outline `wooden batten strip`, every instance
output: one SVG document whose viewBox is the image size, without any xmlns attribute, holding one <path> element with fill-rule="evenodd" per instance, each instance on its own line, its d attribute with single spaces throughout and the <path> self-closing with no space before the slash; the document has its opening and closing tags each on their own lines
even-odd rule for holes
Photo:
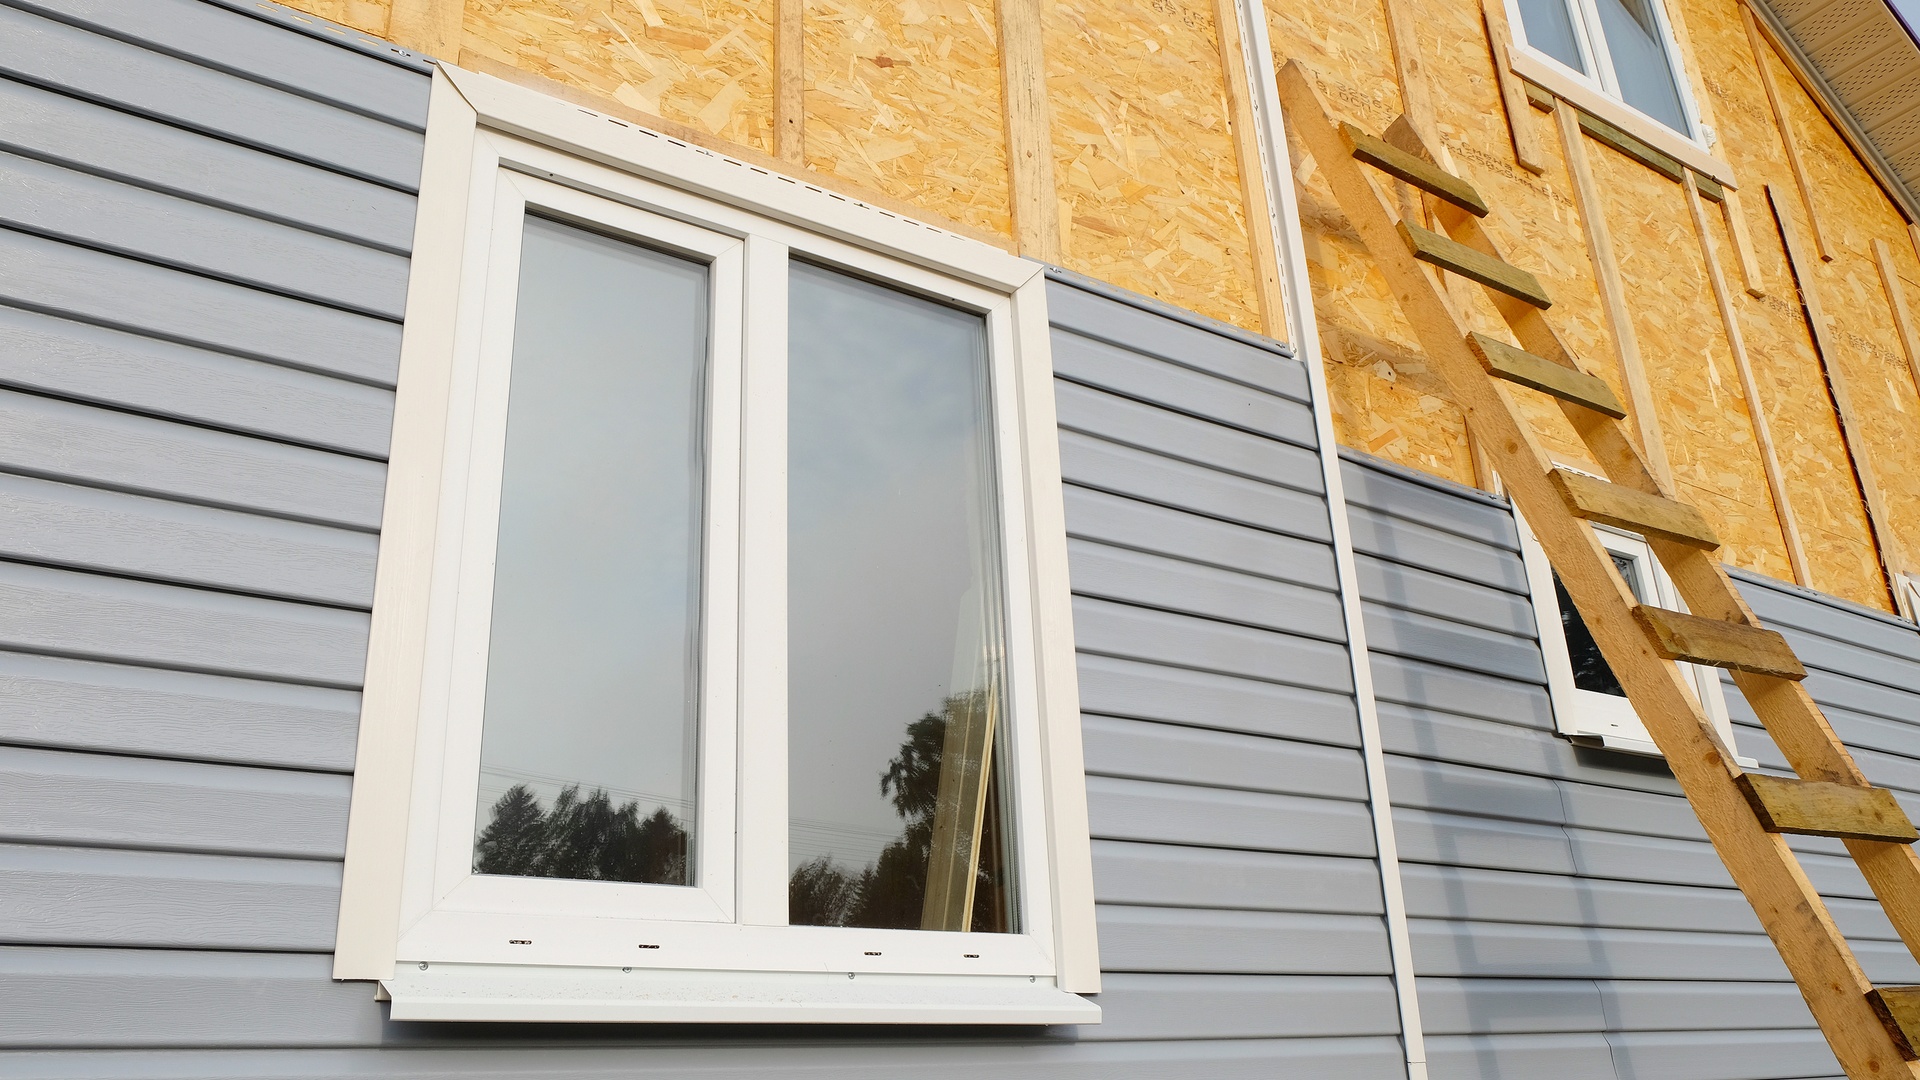
<svg viewBox="0 0 1920 1080">
<path fill-rule="evenodd" d="M 1524 81 L 1512 71 L 1511 46 L 1513 39 L 1503 0 L 1482 0 L 1483 27 L 1486 33 L 1497 87 L 1508 123 L 1516 164 L 1533 174 L 1543 174 L 1546 168 L 1540 139 L 1528 103 Z"/>
<path fill-rule="evenodd" d="M 387 38 L 395 43 L 428 57 L 458 62 L 465 15 L 466 0 L 394 0 L 389 15 Z"/>
<path fill-rule="evenodd" d="M 1721 202 L 1722 213 L 1740 272 L 1743 289 L 1755 298 L 1766 296 L 1766 292 L 1752 244 L 1739 191 L 1727 190 Z"/>
<path fill-rule="evenodd" d="M 1652 640 L 1656 650 L 1666 659 L 1729 669 L 1796 681 L 1806 678 L 1806 671 L 1783 636 L 1772 630 L 1640 605 L 1633 612 Z"/>
<path fill-rule="evenodd" d="M 1726 195 L 1726 188 L 1716 180 L 1703 174 L 1689 170 L 1695 187 L 1700 196 L 1716 203 L 1724 202 Z"/>
<path fill-rule="evenodd" d="M 1248 53 L 1237 0 L 1215 0 L 1215 12 L 1227 92 L 1230 131 L 1236 148 L 1245 220 L 1247 224 L 1262 331 L 1271 337 L 1286 339 L 1289 335 L 1271 200 L 1266 181 L 1267 170 L 1258 133 Z"/>
<path fill-rule="evenodd" d="M 1877 238 L 1872 242 L 1876 262 L 1899 338 L 1915 384 L 1916 392 L 1920 394 L 1920 332 L 1916 332 L 1914 320 L 1905 295 L 1904 285 L 1894 264 L 1890 247 L 1885 241 Z"/>
<path fill-rule="evenodd" d="M 1566 367 L 1496 339 L 1475 332 L 1468 335 L 1468 345 L 1487 371 L 1498 378 L 1542 392 L 1602 414 L 1621 420 L 1628 414 L 1604 379 Z"/>
<path fill-rule="evenodd" d="M 1354 158 L 1478 216 L 1485 216 L 1489 211 L 1488 205 L 1471 183 L 1363 131 L 1354 125 L 1343 123 L 1340 130 Z"/>
<path fill-rule="evenodd" d="M 1587 135 L 1676 182 L 1681 181 L 1686 169 L 1675 159 L 1605 121 L 1583 111 L 1576 110 L 1581 128 Z"/>
<path fill-rule="evenodd" d="M 1553 94 L 1541 87 L 1527 81 L 1524 85 L 1529 104 L 1534 108 L 1552 114 L 1557 108 L 1558 100 Z"/>
<path fill-rule="evenodd" d="M 1868 1000 L 1909 1059 L 1920 1059 L 1920 986 L 1877 988 L 1869 993 Z"/>
<path fill-rule="evenodd" d="M 1605 203 L 1592 174 L 1577 111 L 1570 103 L 1559 101 L 1554 110 L 1568 171 L 1573 182 L 1576 208 L 1585 232 L 1589 254 L 1599 288 L 1602 312 L 1615 344 L 1631 410 L 1632 419 L 1647 466 L 1663 487 L 1672 491 L 1672 474 L 1650 382 L 1642 357 L 1606 218 Z"/>
<path fill-rule="evenodd" d="M 1382 0 L 1404 114 L 1415 127 L 1422 139 L 1430 146 L 1441 146 L 1435 126 L 1437 116 L 1424 62 L 1416 34 L 1417 16 L 1410 8 L 1408 0 Z"/>
<path fill-rule="evenodd" d="M 1766 57 L 1775 54 L 1771 43 L 1760 27 L 1758 19 L 1747 3 L 1742 2 L 1741 11 L 1755 64 L 1768 99 L 1780 138 L 1806 213 L 1819 257 L 1824 261 L 1831 261 L 1834 257 L 1814 201 L 1811 182 L 1806 171 L 1796 137 L 1782 99 L 1781 90 Z"/>
<path fill-rule="evenodd" d="M 1447 237 L 1402 220 L 1399 225 L 1401 235 L 1409 250 L 1420 260 L 1521 300 L 1543 310 L 1551 306 L 1551 299 L 1534 275 L 1510 264 L 1484 255 Z"/>
<path fill-rule="evenodd" d="M 1920 840 L 1920 836 L 1891 792 L 1883 788 L 1744 773 L 1736 780 L 1763 825 L 1769 832 L 1833 837 L 1910 844 Z"/>
<path fill-rule="evenodd" d="M 1063 252 L 1043 46 L 1041 0 L 999 0 L 997 7 L 1012 216 L 1016 251 L 1048 263 L 1059 263 Z"/>
<path fill-rule="evenodd" d="M 1561 468 L 1555 468 L 1548 475 L 1570 512 L 1580 518 L 1706 550 L 1720 548 L 1720 541 L 1699 511 L 1690 505 Z"/>
<path fill-rule="evenodd" d="M 1910 566 L 1898 534 L 1893 529 L 1889 505 L 1867 446 L 1850 390 L 1850 383 L 1833 340 L 1810 266 L 1791 218 L 1780 210 L 1778 193 L 1772 185 L 1764 186 L 1800 297 L 1805 318 L 1834 404 L 1844 444 L 1860 486 L 1872 536 L 1884 573 L 1889 597 L 1898 586 L 1898 574 Z"/>
<path fill-rule="evenodd" d="M 805 161 L 804 50 L 805 42 L 804 11 L 806 0 L 775 0 L 774 72 L 775 92 L 773 112 L 775 156 L 784 161 L 801 163 Z"/>
<path fill-rule="evenodd" d="M 1704 208 L 1694 185 L 1700 178 L 1691 176 L 1685 188 L 1689 209 L 1727 341 L 1746 401 L 1749 415 L 1759 449 L 1764 472 L 1795 582 L 1804 587 L 1813 587 L 1810 564 L 1791 503 L 1785 478 L 1771 434 L 1770 425 L 1744 341 L 1744 337 L 1708 226 Z"/>
</svg>

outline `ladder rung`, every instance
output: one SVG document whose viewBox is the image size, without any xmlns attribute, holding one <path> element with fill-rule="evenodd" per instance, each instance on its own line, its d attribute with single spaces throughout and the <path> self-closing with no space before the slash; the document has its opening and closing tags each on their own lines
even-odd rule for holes
<svg viewBox="0 0 1920 1080">
<path fill-rule="evenodd" d="M 1880 788 L 1744 773 L 1736 781 L 1764 827 L 1769 832 L 1838 837 L 1911 844 L 1920 836 L 1890 791 Z"/>
<path fill-rule="evenodd" d="M 1915 1048 L 1920 1045 L 1920 986 L 1876 988 L 1868 993 L 1868 1000 L 1908 1059 L 1920 1058 Z"/>
<path fill-rule="evenodd" d="M 1743 671 L 1797 681 L 1805 678 L 1807 673 L 1784 637 L 1775 631 L 1653 607 L 1637 606 L 1634 613 L 1649 633 L 1659 653 L 1667 659 Z"/>
<path fill-rule="evenodd" d="M 1340 129 L 1351 149 L 1354 158 L 1478 216 L 1488 215 L 1489 207 L 1471 183 L 1361 130 L 1352 124 L 1342 123 Z"/>
<path fill-rule="evenodd" d="M 1397 226 L 1412 253 L 1418 259 L 1519 299 L 1543 310 L 1552 305 L 1541 283 L 1531 273 L 1427 229 L 1401 220 Z"/>
<path fill-rule="evenodd" d="M 1469 348 L 1491 375 L 1550 395 L 1617 419 L 1625 419 L 1626 411 L 1610 387 L 1600 378 L 1551 361 L 1491 337 L 1474 332 L 1468 335 Z"/>
<path fill-rule="evenodd" d="M 1578 517 L 1708 550 L 1717 549 L 1720 543 L 1708 524 L 1696 509 L 1686 504 L 1557 467 L 1548 476 L 1560 491 L 1570 510 Z"/>
</svg>

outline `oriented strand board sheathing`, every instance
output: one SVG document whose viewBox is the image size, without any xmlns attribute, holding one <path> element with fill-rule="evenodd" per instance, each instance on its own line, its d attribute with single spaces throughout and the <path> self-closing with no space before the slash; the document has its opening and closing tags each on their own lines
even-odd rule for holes
<svg viewBox="0 0 1920 1080">
<path fill-rule="evenodd" d="M 1045 43 L 1063 262 L 1074 269 L 1241 326 L 1259 327 L 1259 310 L 1237 154 L 1229 129 L 1225 82 L 1212 5 L 1208 0 L 1064 0 L 1046 10 Z"/>
<path fill-rule="evenodd" d="M 978 228 L 1011 236 L 1005 119 L 1001 107 L 1000 61 L 993 5 L 985 0 L 806 0 L 804 66 L 807 164 L 820 172 L 838 175 Z"/>
<path fill-rule="evenodd" d="M 381 38 L 387 38 L 393 0 L 282 0 L 283 5 Z"/>
<path fill-rule="evenodd" d="M 765 153 L 772 153 L 774 0 L 467 0 L 463 51 L 614 100 L 630 108 L 686 124 Z"/>
</svg>

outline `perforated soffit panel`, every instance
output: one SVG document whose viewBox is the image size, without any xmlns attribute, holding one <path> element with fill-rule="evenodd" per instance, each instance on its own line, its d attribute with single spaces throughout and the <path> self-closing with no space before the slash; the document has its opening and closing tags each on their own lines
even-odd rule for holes
<svg viewBox="0 0 1920 1080">
<path fill-rule="evenodd" d="M 1870 155 L 1878 153 L 1878 165 L 1904 185 L 1903 195 L 1910 211 L 1920 210 L 1914 196 L 1920 193 L 1920 46 L 1884 0 L 1761 0 L 1777 29 L 1784 30 L 1801 61 L 1852 119 L 1858 135 L 1865 137 Z"/>
</svg>

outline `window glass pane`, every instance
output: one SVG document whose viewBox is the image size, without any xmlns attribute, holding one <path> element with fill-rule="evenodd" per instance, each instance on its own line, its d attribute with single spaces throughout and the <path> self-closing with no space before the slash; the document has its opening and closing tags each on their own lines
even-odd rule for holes
<svg viewBox="0 0 1920 1080">
<path fill-rule="evenodd" d="M 707 268 L 696 263 L 564 225 L 527 220 L 514 336 L 484 721 L 474 870 L 478 873 L 690 885 L 690 838 L 694 829 L 701 512 L 704 471 L 701 422 L 707 353 Z"/>
<path fill-rule="evenodd" d="M 798 262 L 792 266 L 789 360 L 789 607 L 790 919 L 795 924 L 999 931 L 1014 930 L 1008 813 L 1000 793 L 1004 715 L 1002 585 L 983 317 Z"/>
<path fill-rule="evenodd" d="M 1519 0 L 1524 34 L 1528 45 L 1577 71 L 1588 73 L 1580 54 L 1571 13 L 1566 0 Z"/>
<path fill-rule="evenodd" d="M 1686 133 L 1686 123 L 1668 52 L 1663 42 L 1651 4 L 1654 0 L 1596 0 L 1599 16 L 1615 75 L 1624 102 L 1680 133 Z"/>
<path fill-rule="evenodd" d="M 1564 634 L 1573 670 L 1575 685 L 1579 689 L 1623 698 L 1627 696 L 1601 652 L 1556 572 L 1554 580 Z M 1638 568 L 1634 557 L 1610 551 L 1617 570 L 1637 600 L 1643 600 Z"/>
</svg>

